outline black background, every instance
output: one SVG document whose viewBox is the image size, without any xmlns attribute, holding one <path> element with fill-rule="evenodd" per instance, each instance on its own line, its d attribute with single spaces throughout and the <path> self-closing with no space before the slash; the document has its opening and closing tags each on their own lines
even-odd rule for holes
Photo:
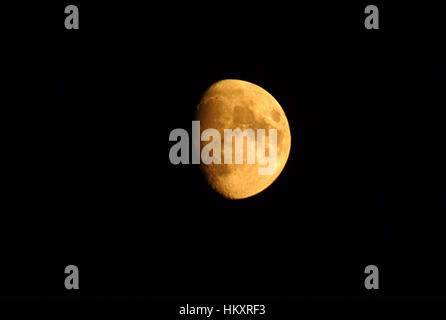
<svg viewBox="0 0 446 320">
<path fill-rule="evenodd" d="M 39 7 L 41 13 L 27 25 L 29 37 L 16 39 L 18 53 L 10 65 L 19 67 L 12 84 L 18 85 L 3 120 L 5 132 L 4 200 L 3 247 L 0 294 L 2 298 L 137 298 L 174 301 L 255 299 L 360 299 L 445 298 L 444 182 L 445 60 L 444 9 L 432 5 L 375 3 L 380 8 L 380 30 L 364 29 L 365 3 L 345 4 L 303 4 L 214 2 L 206 4 L 168 4 L 92 3 L 79 1 Z M 264 192 L 246 200 L 229 201 L 216 194 L 206 183 L 196 165 L 172 165 L 169 161 L 169 132 L 177 127 L 191 131 L 192 114 L 206 88 L 216 81 L 228 78 L 248 80 L 266 89 L 279 101 L 288 117 L 293 142 L 288 163 L 279 178 Z M 64 268 L 71 263 L 80 268 L 80 291 L 64 290 Z M 64 30 L 64 7 L 76 3 L 80 11 L 80 30 Z M 373 263 L 380 269 L 380 290 L 364 290 L 364 268 Z"/>
</svg>

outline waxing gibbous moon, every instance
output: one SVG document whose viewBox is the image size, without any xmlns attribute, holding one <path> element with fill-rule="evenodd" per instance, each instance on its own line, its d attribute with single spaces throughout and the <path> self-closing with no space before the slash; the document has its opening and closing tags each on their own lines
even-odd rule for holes
<svg viewBox="0 0 446 320">
<path fill-rule="evenodd" d="M 244 159 L 243 164 L 229 163 L 224 163 L 223 156 L 220 164 L 213 163 L 209 164 L 201 163 L 200 167 L 207 181 L 212 188 L 226 198 L 235 199 L 242 199 L 260 193 L 272 184 L 280 174 L 286 163 L 289 155 L 291 144 L 291 136 L 288 121 L 284 111 L 274 97 L 261 87 L 246 81 L 229 79 L 216 82 L 206 90 L 197 108 L 196 119 L 200 121 L 200 134 L 207 129 L 217 129 L 221 137 L 222 154 L 224 143 L 224 129 L 253 129 L 257 133 L 257 129 L 264 129 L 268 137 L 268 129 L 277 129 L 277 168 L 273 174 L 267 175 L 260 175 L 258 168 L 267 166 L 261 164 L 257 161 L 253 164 L 248 164 L 246 160 L 246 145 L 244 141 Z M 208 143 L 208 141 L 200 141 L 200 150 Z M 233 154 L 234 155 L 235 144 L 233 144 Z M 255 139 L 256 151 L 258 146 Z"/>
</svg>

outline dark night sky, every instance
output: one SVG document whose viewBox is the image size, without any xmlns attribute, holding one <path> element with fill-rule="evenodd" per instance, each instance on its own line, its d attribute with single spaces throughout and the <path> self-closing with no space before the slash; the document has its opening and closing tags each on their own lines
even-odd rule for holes
<svg viewBox="0 0 446 320">
<path fill-rule="evenodd" d="M 126 2 L 103 5 L 80 2 L 80 31 L 64 30 L 63 4 L 46 9 L 47 20 L 24 47 L 19 58 L 27 62 L 23 84 L 27 88 L 11 109 L 5 129 L 12 129 L 6 144 L 13 150 L 8 159 L 4 214 L 11 218 L 6 226 L 1 297 L 127 297 L 179 299 L 206 298 L 330 298 L 375 299 L 444 297 L 446 261 L 444 223 L 445 203 L 444 166 L 445 47 L 442 26 L 445 11 L 419 3 L 420 8 L 377 3 L 381 13 L 380 30 L 367 31 L 363 26 L 365 4 L 343 5 L 282 5 L 278 3 L 252 6 L 221 2 L 203 7 L 184 5 L 131 5 Z M 227 78 L 243 79 L 261 85 L 279 101 L 288 117 L 292 136 L 291 155 L 282 174 L 271 187 L 255 197 L 239 201 L 225 200 L 207 186 L 197 166 L 175 166 L 169 163 L 169 132 L 177 127 L 190 131 L 193 112 L 204 90 L 215 81 Z M 64 290 L 64 266 L 76 263 L 81 271 L 81 290 L 75 293 Z M 363 287 L 365 265 L 376 264 L 381 270 L 381 290 L 369 293 Z M 30 287 L 26 275 L 32 267 L 39 276 Z"/>
</svg>

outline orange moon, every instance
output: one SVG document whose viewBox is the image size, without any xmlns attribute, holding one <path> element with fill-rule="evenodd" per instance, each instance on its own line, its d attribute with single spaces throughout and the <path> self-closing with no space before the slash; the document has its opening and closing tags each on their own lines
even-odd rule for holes
<svg viewBox="0 0 446 320">
<path fill-rule="evenodd" d="M 288 121 L 284 111 L 275 98 L 263 88 L 247 81 L 227 79 L 216 82 L 208 88 L 202 97 L 196 111 L 196 120 L 200 120 L 200 134 L 207 129 L 217 129 L 221 137 L 221 145 L 224 146 L 224 129 L 253 129 L 257 133 L 257 129 L 265 129 L 267 139 L 269 129 L 277 129 L 277 166 L 275 172 L 269 175 L 261 175 L 257 169 L 268 166 L 260 164 L 256 159 L 255 164 L 248 164 L 246 160 L 247 142 L 243 143 L 243 164 L 229 163 L 225 164 L 223 160 L 224 151 L 222 146 L 222 159 L 221 164 L 205 164 L 201 163 L 200 167 L 207 181 L 212 188 L 223 196 L 230 199 L 241 199 L 250 197 L 263 191 L 273 183 L 283 170 L 289 156 L 291 145 L 291 135 Z M 207 141 L 200 141 L 200 149 L 208 143 Z M 256 150 L 258 150 L 257 140 L 255 140 Z M 232 145 L 234 155 L 235 144 Z"/>
</svg>

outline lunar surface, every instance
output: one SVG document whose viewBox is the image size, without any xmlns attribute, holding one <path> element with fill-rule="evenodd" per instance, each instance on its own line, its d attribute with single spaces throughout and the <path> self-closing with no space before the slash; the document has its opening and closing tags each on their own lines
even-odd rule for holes
<svg viewBox="0 0 446 320">
<path fill-rule="evenodd" d="M 289 155 L 291 144 L 291 136 L 288 121 L 284 111 L 274 97 L 262 88 L 252 83 L 240 80 L 228 79 L 214 83 L 203 95 L 196 112 L 196 120 L 200 120 L 200 134 L 208 128 L 217 129 L 221 137 L 221 164 L 212 163 L 200 165 L 206 179 L 211 187 L 226 198 L 239 199 L 250 197 L 261 192 L 273 183 L 280 174 L 286 163 Z M 277 129 L 277 166 L 275 172 L 269 175 L 259 175 L 259 167 L 268 167 L 259 162 L 256 155 L 256 160 L 254 164 L 248 164 L 246 160 L 247 150 L 247 141 L 243 142 L 243 164 L 236 164 L 233 160 L 231 164 L 224 163 L 224 129 L 237 129 L 244 130 L 250 128 L 254 130 L 257 138 L 257 129 L 265 129 L 267 140 L 269 129 Z M 200 149 L 210 142 L 208 141 L 201 141 Z M 269 153 L 268 142 L 266 141 L 266 152 Z M 257 140 L 255 138 L 256 152 L 258 152 Z M 233 158 L 235 153 L 235 146 L 233 142 Z"/>
</svg>

